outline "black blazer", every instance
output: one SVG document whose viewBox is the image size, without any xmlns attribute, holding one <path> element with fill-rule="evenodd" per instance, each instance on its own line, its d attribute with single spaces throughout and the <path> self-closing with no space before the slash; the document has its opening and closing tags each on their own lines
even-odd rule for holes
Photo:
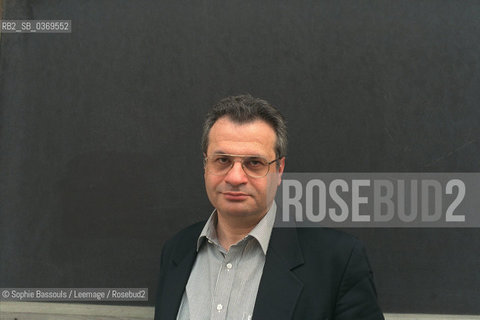
<svg viewBox="0 0 480 320">
<path fill-rule="evenodd" d="M 334 320 L 373 320 L 384 319 L 376 299 L 376 293 L 371 269 L 363 245 L 355 238 L 337 230 L 321 228 L 273 228 L 264 268 L 259 287 L 253 314 L 253 320 L 285 320 L 289 319 L 304 320 Z M 196 257 L 196 243 L 205 221 L 191 226 L 177 234 L 165 244 L 161 257 L 161 268 L 155 308 L 155 320 L 175 320 L 179 308 L 183 293 Z"/>
</svg>

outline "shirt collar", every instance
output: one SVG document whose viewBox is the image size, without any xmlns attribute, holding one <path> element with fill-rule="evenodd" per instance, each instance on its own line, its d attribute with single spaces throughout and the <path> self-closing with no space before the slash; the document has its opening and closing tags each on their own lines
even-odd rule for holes
<svg viewBox="0 0 480 320">
<path fill-rule="evenodd" d="M 266 255 L 270 239 L 273 226 L 275 221 L 276 211 L 276 204 L 273 200 L 271 207 L 267 213 L 260 221 L 250 232 L 246 237 L 250 236 L 256 239 L 260 245 L 265 255 Z M 207 240 L 219 245 L 216 231 L 217 217 L 217 213 L 216 208 L 211 214 L 204 227 L 197 241 L 197 253 L 200 249 L 202 244 Z"/>
</svg>

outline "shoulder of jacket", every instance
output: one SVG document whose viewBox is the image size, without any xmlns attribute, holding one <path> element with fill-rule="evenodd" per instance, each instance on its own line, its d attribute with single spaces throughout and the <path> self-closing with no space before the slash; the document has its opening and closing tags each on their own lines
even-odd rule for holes
<svg viewBox="0 0 480 320">
<path fill-rule="evenodd" d="M 204 225 L 205 225 L 206 221 L 202 221 L 193 224 L 179 231 L 166 241 L 164 245 L 164 249 L 168 249 L 175 246 L 182 245 L 185 243 L 191 243 L 192 241 L 195 243 L 202 230 Z"/>
</svg>

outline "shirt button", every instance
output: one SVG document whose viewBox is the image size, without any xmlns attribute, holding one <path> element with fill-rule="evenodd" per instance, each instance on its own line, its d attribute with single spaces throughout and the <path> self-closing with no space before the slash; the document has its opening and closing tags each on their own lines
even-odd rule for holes
<svg viewBox="0 0 480 320">
<path fill-rule="evenodd" d="M 222 304 L 218 304 L 216 308 L 217 308 L 218 311 L 221 311 L 223 308 Z"/>
<path fill-rule="evenodd" d="M 213 242 L 209 239 L 208 238 L 208 243 L 212 244 Z"/>
<path fill-rule="evenodd" d="M 226 265 L 227 269 L 230 269 L 234 266 L 230 263 L 227 263 Z"/>
</svg>

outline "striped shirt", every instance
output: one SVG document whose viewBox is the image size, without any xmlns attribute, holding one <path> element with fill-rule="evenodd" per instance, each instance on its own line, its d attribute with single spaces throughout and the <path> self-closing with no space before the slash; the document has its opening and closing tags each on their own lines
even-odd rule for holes
<svg viewBox="0 0 480 320">
<path fill-rule="evenodd" d="M 212 212 L 197 241 L 197 250 L 198 254 L 185 289 L 177 316 L 177 320 L 251 320 L 259 285 L 262 274 L 271 233 L 275 220 L 276 206 L 274 201 L 269 211 L 247 236 L 232 246 L 227 252 L 219 243 L 216 233 L 217 211 Z"/>
</svg>

